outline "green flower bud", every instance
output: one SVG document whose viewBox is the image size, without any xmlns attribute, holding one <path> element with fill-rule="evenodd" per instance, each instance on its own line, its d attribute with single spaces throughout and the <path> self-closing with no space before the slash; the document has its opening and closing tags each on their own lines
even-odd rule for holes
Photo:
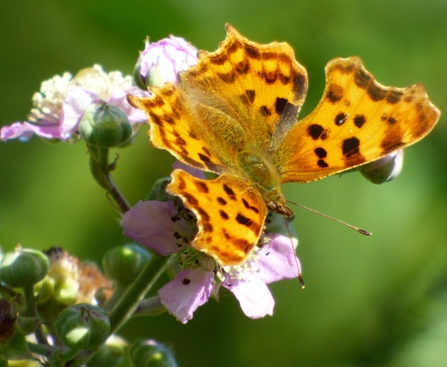
<svg viewBox="0 0 447 367">
<path fill-rule="evenodd" d="M 148 194 L 145 199 L 146 201 L 155 200 L 165 202 L 171 200 L 172 200 L 172 196 L 168 193 L 166 192 L 166 188 L 169 183 L 170 183 L 171 179 L 168 177 L 166 178 L 161 178 L 156 181 L 153 186 L 151 190 Z"/>
<path fill-rule="evenodd" d="M 42 320 L 40 318 L 31 316 L 32 317 L 19 315 L 17 318 L 17 326 L 20 331 L 24 334 L 27 335 L 32 333 L 35 332 L 38 327 L 42 324 Z"/>
<path fill-rule="evenodd" d="M 32 286 L 42 280 L 48 272 L 49 266 L 49 261 L 47 256 L 40 251 L 18 247 L 13 251 L 5 254 L 0 265 L 0 280 L 10 287 L 17 288 Z"/>
<path fill-rule="evenodd" d="M 129 354 L 131 365 L 133 367 L 177 367 L 177 364 L 174 358 L 173 353 L 171 350 L 162 344 L 154 340 L 144 340 L 136 342 L 131 348 Z"/>
<path fill-rule="evenodd" d="M 403 165 L 403 159 L 404 151 L 401 149 L 386 156 L 376 161 L 360 166 L 358 169 L 364 177 L 373 183 L 378 184 L 386 183 L 395 179 L 400 173 L 402 169 Z"/>
<path fill-rule="evenodd" d="M 60 313 L 55 324 L 56 329 L 63 341 L 68 347 L 75 349 L 83 349 L 88 350 L 96 348 L 100 346 L 106 341 L 109 336 L 110 330 L 110 322 L 105 312 L 99 307 L 88 304 L 78 304 L 67 308 Z"/>
<path fill-rule="evenodd" d="M 123 339 L 114 335 L 107 340 L 105 345 L 101 346 L 92 358 L 87 362 L 87 367 L 115 367 L 122 366 L 127 354 L 128 347 L 127 342 Z M 127 362 L 125 366 L 128 366 Z"/>
<path fill-rule="evenodd" d="M 103 148 L 109 148 L 119 146 L 127 142 L 132 137 L 132 127 L 125 112 L 118 107 L 104 102 L 92 103 L 86 110 L 80 122 L 79 129 L 80 134 L 86 141 L 90 145 Z"/>
<path fill-rule="evenodd" d="M 132 283 L 140 273 L 151 257 L 151 254 L 144 248 L 136 244 L 128 244 L 126 245 L 117 247 L 110 250 L 104 255 L 103 262 L 103 269 L 108 278 L 121 285 L 127 285 Z"/>
</svg>

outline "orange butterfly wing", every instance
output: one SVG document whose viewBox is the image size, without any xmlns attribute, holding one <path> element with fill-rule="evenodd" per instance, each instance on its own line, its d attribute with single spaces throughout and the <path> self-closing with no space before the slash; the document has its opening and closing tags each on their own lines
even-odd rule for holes
<svg viewBox="0 0 447 367">
<path fill-rule="evenodd" d="M 298 121 L 289 131 L 276 152 L 276 163 L 282 182 L 305 182 L 317 180 L 325 177 L 380 158 L 396 150 L 410 145 L 420 140 L 432 130 L 439 118 L 440 112 L 430 102 L 423 86 L 419 84 L 406 88 L 385 87 L 376 82 L 373 76 L 365 70 L 360 59 L 356 57 L 345 59 L 338 58 L 330 61 L 326 67 L 326 86 L 322 99 L 314 111 L 302 121 Z"/>
</svg>

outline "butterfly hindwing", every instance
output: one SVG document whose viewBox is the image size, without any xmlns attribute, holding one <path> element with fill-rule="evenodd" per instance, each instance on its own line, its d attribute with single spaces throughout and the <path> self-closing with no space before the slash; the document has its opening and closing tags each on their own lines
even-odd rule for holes
<svg viewBox="0 0 447 367">
<path fill-rule="evenodd" d="M 231 176 L 223 175 L 213 180 L 205 180 L 197 178 L 182 170 L 175 170 L 172 174 L 172 181 L 167 188 L 170 193 L 179 196 L 183 201 L 186 207 L 194 213 L 197 219 L 198 232 L 192 243 L 193 247 L 213 257 L 222 265 L 238 265 L 244 263 L 253 248 L 257 243 L 262 231 L 267 212 L 264 201 L 257 191 L 253 191 L 248 183 Z"/>
</svg>

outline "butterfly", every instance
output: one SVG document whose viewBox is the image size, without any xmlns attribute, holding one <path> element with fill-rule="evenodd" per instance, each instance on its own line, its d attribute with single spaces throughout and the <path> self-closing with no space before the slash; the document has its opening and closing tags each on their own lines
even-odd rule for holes
<svg viewBox="0 0 447 367">
<path fill-rule="evenodd" d="M 306 69 L 295 60 L 294 51 L 288 44 L 275 42 L 263 45 L 250 41 L 238 33 L 234 27 L 226 25 L 227 36 L 215 52 L 199 51 L 197 64 L 178 74 L 178 82 L 151 88 L 152 96 L 147 98 L 128 95 L 129 104 L 146 111 L 150 127 L 150 140 L 155 147 L 164 149 L 189 166 L 218 174 L 217 178 L 210 180 L 199 179 L 182 170 L 174 170 L 168 192 L 181 198 L 185 204 L 197 217 L 198 232 L 192 243 L 193 247 L 211 256 L 221 265 L 239 265 L 246 261 L 261 236 L 268 213 L 275 212 L 290 217 L 293 213 L 281 191 L 281 184 L 289 182 L 311 182 L 378 159 L 418 141 L 430 132 L 439 118 L 440 112 L 430 102 L 422 85 L 416 84 L 407 88 L 386 87 L 378 83 L 364 67 L 359 57 L 333 59 L 326 65 L 326 86 L 321 100 L 313 112 L 301 121 L 297 118 L 304 101 L 308 86 Z"/>
</svg>

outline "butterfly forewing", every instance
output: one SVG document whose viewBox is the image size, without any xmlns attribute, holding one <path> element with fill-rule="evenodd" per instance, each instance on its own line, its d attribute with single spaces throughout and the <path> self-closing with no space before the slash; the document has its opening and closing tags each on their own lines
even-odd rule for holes
<svg viewBox="0 0 447 367">
<path fill-rule="evenodd" d="M 302 182 L 313 181 L 383 157 L 391 152 L 415 143 L 431 131 L 439 117 L 439 112 L 430 102 L 422 85 L 418 84 L 407 88 L 385 87 L 376 82 L 372 75 L 365 70 L 360 59 L 356 57 L 345 59 L 334 59 L 326 66 L 326 87 L 321 101 L 314 111 L 307 117 L 293 126 L 286 136 L 277 152 L 276 162 L 282 182 Z"/>
</svg>

